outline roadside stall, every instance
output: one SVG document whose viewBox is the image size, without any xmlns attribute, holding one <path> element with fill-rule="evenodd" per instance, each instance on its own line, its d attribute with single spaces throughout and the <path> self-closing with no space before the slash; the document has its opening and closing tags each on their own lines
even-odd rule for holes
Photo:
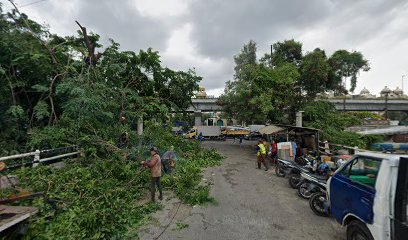
<svg viewBox="0 0 408 240">
<path fill-rule="evenodd" d="M 300 156 L 308 154 L 311 152 L 315 153 L 312 155 L 319 155 L 319 146 L 320 130 L 312 128 L 301 127 L 286 125 L 276 124 L 267 126 L 258 130 L 268 141 L 274 140 L 278 142 L 278 154 L 279 158 L 287 160 L 294 160 L 295 156 Z"/>
</svg>

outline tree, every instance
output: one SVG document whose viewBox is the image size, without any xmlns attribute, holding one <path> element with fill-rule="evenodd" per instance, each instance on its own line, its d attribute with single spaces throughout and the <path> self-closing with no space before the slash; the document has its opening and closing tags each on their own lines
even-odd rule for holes
<svg viewBox="0 0 408 240">
<path fill-rule="evenodd" d="M 249 123 L 282 122 L 290 124 L 294 120 L 295 112 L 299 111 L 309 102 L 314 101 L 317 95 L 331 90 L 340 93 L 345 91 L 341 83 L 342 78 L 352 77 L 352 88 L 355 87 L 357 75 L 360 70 L 368 70 L 368 62 L 363 58 L 362 54 L 357 52 L 349 53 L 344 50 L 339 50 L 328 59 L 324 51 L 318 48 L 313 51 L 303 55 L 302 50 L 302 43 L 292 40 L 274 43 L 272 56 L 266 53 L 260 60 L 256 62 L 256 44 L 251 41 L 243 47 L 240 53 L 234 59 L 236 64 L 234 80 L 227 83 L 223 94 L 218 101 L 223 106 L 227 116 Z"/>
<path fill-rule="evenodd" d="M 179 111 L 188 108 L 194 91 L 198 89 L 198 83 L 202 78 L 196 75 L 194 70 L 177 71 L 161 66 L 159 53 L 151 49 L 141 50 L 137 53 L 130 51 L 121 51 L 119 44 L 111 40 L 110 45 L 97 54 L 97 48 L 101 48 L 98 35 L 91 32 L 77 22 L 80 28 L 77 36 L 61 37 L 51 33 L 41 25 L 31 20 L 17 9 L 5 15 L 0 7 L 0 94 L 0 145 L 3 149 L 14 148 L 32 143 L 31 146 L 40 148 L 53 147 L 75 143 L 81 139 L 86 139 L 86 142 L 107 143 L 113 141 L 123 129 L 128 128 L 141 116 L 159 122 L 168 121 L 168 116 L 171 110 Z M 30 139 L 26 138 L 30 131 Z M 40 134 L 43 130 L 47 134 Z"/>
<path fill-rule="evenodd" d="M 368 60 L 365 59 L 361 53 L 356 51 L 350 52 L 346 50 L 337 50 L 329 59 L 329 63 L 332 69 L 333 73 L 333 78 L 334 82 L 331 84 L 333 88 L 339 88 L 338 84 L 338 80 L 341 79 L 343 80 L 343 88 L 345 91 L 349 91 L 353 92 L 355 89 L 357 81 L 357 77 L 361 70 L 363 71 L 367 71 L 370 69 Z M 350 87 L 351 88 L 347 89 L 347 78 L 350 78 Z"/>
<path fill-rule="evenodd" d="M 250 40 L 247 44 L 245 44 L 241 50 L 240 54 L 234 56 L 234 61 L 236 65 L 234 68 L 235 72 L 234 78 L 237 79 L 241 79 L 242 77 L 241 75 L 244 68 L 246 68 L 251 65 L 253 66 L 256 65 L 257 57 L 256 58 L 256 53 L 257 49 L 256 44 L 254 41 Z"/>
<path fill-rule="evenodd" d="M 266 119 L 273 122 L 279 122 L 288 123 L 285 115 L 291 114 L 290 113 L 297 100 L 298 93 L 295 89 L 296 82 L 299 78 L 299 74 L 296 68 L 293 64 L 286 63 L 286 64 L 280 66 L 273 69 L 267 68 L 262 65 L 259 66 L 254 76 L 255 80 L 255 85 L 254 92 L 256 92 L 255 97 L 250 102 L 260 107 L 260 111 L 258 114 L 264 118 L 264 123 Z"/>
<path fill-rule="evenodd" d="M 273 49 L 272 62 L 273 66 L 277 66 L 281 65 L 285 63 L 292 63 L 296 65 L 297 66 L 299 65 L 302 59 L 302 43 L 298 42 L 293 39 L 289 40 L 286 40 L 282 42 L 278 42 L 273 44 Z"/>
<path fill-rule="evenodd" d="M 299 71 L 301 76 L 298 83 L 302 86 L 302 90 L 306 92 L 306 98 L 313 100 L 317 94 L 325 91 L 328 87 L 330 67 L 327 61 L 327 56 L 326 58 L 325 52 L 319 49 L 315 49 L 314 51 L 309 53 L 304 56 L 300 65 Z"/>
</svg>

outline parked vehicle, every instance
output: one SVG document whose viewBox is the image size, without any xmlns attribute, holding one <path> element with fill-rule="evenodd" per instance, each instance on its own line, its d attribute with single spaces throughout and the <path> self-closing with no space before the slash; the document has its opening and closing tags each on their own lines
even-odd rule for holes
<svg viewBox="0 0 408 240">
<path fill-rule="evenodd" d="M 224 136 L 229 137 L 233 137 L 244 136 L 250 134 L 250 130 L 248 128 L 236 127 L 225 127 L 221 132 Z"/>
<path fill-rule="evenodd" d="M 190 130 L 187 135 L 189 139 L 197 138 L 200 133 L 201 133 L 204 138 L 204 139 L 219 140 L 223 139 L 223 137 L 221 133 L 220 127 L 216 126 L 196 126 Z"/>
<path fill-rule="evenodd" d="M 262 134 L 261 134 L 258 132 L 251 132 L 251 133 L 244 136 L 244 139 L 247 140 L 258 140 L 262 138 Z"/>
<path fill-rule="evenodd" d="M 301 172 L 308 173 L 313 173 L 313 165 L 316 160 L 312 156 L 308 155 L 304 155 L 297 158 L 296 161 L 291 169 L 288 174 L 285 175 L 289 177 L 289 185 L 293 188 L 298 188 L 299 184 L 301 180 Z"/>
<path fill-rule="evenodd" d="M 291 170 L 294 166 L 294 161 L 285 160 L 281 159 L 278 159 L 277 161 L 277 165 L 275 169 L 275 172 L 278 177 L 285 177 Z"/>
<path fill-rule="evenodd" d="M 312 196 L 312 194 L 319 192 L 324 192 L 326 191 L 326 187 L 327 177 L 316 174 L 314 174 L 302 172 L 301 175 L 302 180 L 299 183 L 298 187 L 298 191 L 299 195 L 303 198 L 308 199 Z"/>
<path fill-rule="evenodd" d="M 366 152 L 357 154 L 340 168 L 336 172 L 330 179 L 327 184 L 328 188 L 328 198 L 325 205 L 328 212 L 341 224 L 347 227 L 347 239 L 378 240 L 398 240 L 407 239 L 408 233 L 408 155 L 397 155 L 378 153 L 370 153 Z"/>
</svg>

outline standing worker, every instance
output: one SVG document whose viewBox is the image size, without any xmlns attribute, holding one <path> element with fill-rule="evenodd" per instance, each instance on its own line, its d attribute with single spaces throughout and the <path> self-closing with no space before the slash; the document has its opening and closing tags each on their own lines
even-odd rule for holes
<svg viewBox="0 0 408 240">
<path fill-rule="evenodd" d="M 142 161 L 141 164 L 146 167 L 150 168 L 151 172 L 151 182 L 150 186 L 151 194 L 151 201 L 155 203 L 155 199 L 156 185 L 160 193 L 159 197 L 159 201 L 163 199 L 162 194 L 162 187 L 160 181 L 161 176 L 162 172 L 162 166 L 160 157 L 158 153 L 158 149 L 156 147 L 152 147 L 150 150 L 151 156 L 151 160 L 147 161 Z"/>
<path fill-rule="evenodd" d="M 278 151 L 277 143 L 276 140 L 272 140 L 271 149 L 271 155 L 272 161 L 275 165 L 276 163 L 276 159 Z"/>
<path fill-rule="evenodd" d="M 259 142 L 257 146 L 257 159 L 258 169 L 261 169 L 261 163 L 263 163 L 265 167 L 265 171 L 268 171 L 268 168 L 265 161 L 266 155 L 266 149 L 263 143 L 263 140 L 259 140 Z"/>
<path fill-rule="evenodd" d="M 267 140 L 265 139 L 267 138 L 264 138 L 262 143 L 263 143 L 264 146 L 266 150 L 266 154 L 265 161 L 268 165 L 269 164 L 268 162 L 270 161 L 267 161 L 271 159 L 271 146 Z"/>
</svg>

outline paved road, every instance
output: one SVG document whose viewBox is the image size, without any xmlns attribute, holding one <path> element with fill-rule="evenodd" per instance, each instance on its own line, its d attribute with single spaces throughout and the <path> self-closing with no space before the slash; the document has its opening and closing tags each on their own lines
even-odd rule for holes
<svg viewBox="0 0 408 240">
<path fill-rule="evenodd" d="M 228 240 L 267 239 L 317 239 L 328 240 L 332 239 L 345 240 L 345 230 L 332 219 L 315 216 L 309 207 L 308 202 L 300 198 L 295 190 L 289 188 L 287 179 L 276 177 L 274 171 L 266 171 L 256 169 L 254 153 L 251 146 L 255 142 L 245 142 L 242 146 L 228 142 L 205 142 L 204 146 L 218 149 L 226 158 L 222 166 L 206 169 L 203 178 L 213 184 L 211 192 L 218 204 L 199 207 L 191 207 L 184 205 L 179 206 L 177 199 L 168 200 L 163 211 L 156 213 L 153 217 L 156 222 L 141 232 L 141 239 L 155 239 L 162 231 L 173 216 L 175 216 L 170 226 L 158 239 L 190 239 L 205 240 L 224 239 Z M 177 223 L 185 223 L 189 226 L 177 231 Z"/>
</svg>

